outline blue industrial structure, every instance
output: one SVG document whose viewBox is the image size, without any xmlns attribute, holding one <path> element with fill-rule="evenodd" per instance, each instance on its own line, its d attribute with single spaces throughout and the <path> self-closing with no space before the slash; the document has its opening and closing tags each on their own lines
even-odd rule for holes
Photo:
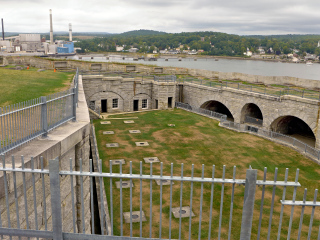
<svg viewBox="0 0 320 240">
<path fill-rule="evenodd" d="M 58 54 L 65 53 L 74 53 L 74 43 L 72 42 L 67 42 L 63 44 L 63 47 L 57 47 L 57 52 Z"/>
</svg>

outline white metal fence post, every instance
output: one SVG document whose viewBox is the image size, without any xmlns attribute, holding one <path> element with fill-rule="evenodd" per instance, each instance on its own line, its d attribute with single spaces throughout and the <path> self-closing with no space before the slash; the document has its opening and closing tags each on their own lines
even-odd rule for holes
<svg viewBox="0 0 320 240">
<path fill-rule="evenodd" d="M 250 240 L 251 238 L 251 234 L 252 224 L 253 214 L 255 199 L 256 181 L 257 179 L 257 170 L 255 169 L 247 169 L 246 176 L 244 199 L 242 218 L 240 240 Z"/>
<path fill-rule="evenodd" d="M 62 229 L 61 207 L 60 185 L 59 168 L 59 158 L 57 158 L 53 160 L 49 160 L 49 170 L 50 184 L 51 200 L 52 222 L 53 236 L 53 240 L 63 240 Z"/>
<path fill-rule="evenodd" d="M 42 104 L 41 107 L 41 111 L 42 127 L 43 133 L 42 137 L 47 137 L 48 129 L 47 112 L 47 100 L 46 96 L 42 96 L 41 99 Z"/>
<path fill-rule="evenodd" d="M 76 117 L 77 101 L 77 88 L 73 88 L 73 121 L 75 122 L 77 121 Z"/>
</svg>

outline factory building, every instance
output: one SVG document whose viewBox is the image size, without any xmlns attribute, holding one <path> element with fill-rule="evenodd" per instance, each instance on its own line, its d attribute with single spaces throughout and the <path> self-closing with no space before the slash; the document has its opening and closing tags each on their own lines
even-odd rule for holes
<svg viewBox="0 0 320 240">
<path fill-rule="evenodd" d="M 54 41 L 53 36 L 53 26 L 52 15 L 52 11 L 50 8 L 50 42 L 46 42 L 45 38 L 41 39 L 41 34 L 19 34 L 19 36 L 9 37 L 5 39 L 4 36 L 4 31 L 3 18 L 2 21 L 2 39 L 0 39 L 0 51 L 9 53 L 20 52 L 18 53 L 27 52 L 42 52 L 46 55 L 75 55 L 74 48 L 74 44 L 72 41 L 72 26 L 70 22 L 69 27 L 69 41 L 64 41 L 58 40 Z"/>
<path fill-rule="evenodd" d="M 40 34 L 19 34 L 19 40 L 18 40 L 21 46 L 21 51 L 32 52 L 37 52 L 38 50 L 41 51 L 41 39 Z"/>
<path fill-rule="evenodd" d="M 72 42 L 66 42 L 62 44 L 64 46 L 60 47 L 57 47 L 57 53 L 60 54 L 64 54 L 68 53 L 66 54 L 74 53 L 74 43 Z"/>
</svg>

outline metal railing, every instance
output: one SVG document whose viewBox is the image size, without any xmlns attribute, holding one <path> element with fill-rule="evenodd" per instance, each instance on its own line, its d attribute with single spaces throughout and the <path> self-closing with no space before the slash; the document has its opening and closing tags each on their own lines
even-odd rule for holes
<svg viewBox="0 0 320 240">
<path fill-rule="evenodd" d="M 176 101 L 175 106 L 176 108 L 180 108 L 186 110 L 204 115 L 215 118 L 219 120 L 223 121 L 227 119 L 227 115 L 216 112 L 209 110 L 201 108 L 198 108 L 185 103 L 177 102 Z"/>
<path fill-rule="evenodd" d="M 0 108 L 0 154 L 6 153 L 11 150 L 40 136 L 46 137 L 48 132 L 66 122 L 72 119 L 76 121 L 76 109 L 78 101 L 78 69 L 73 80 L 73 86 L 71 89 L 61 92 L 12 105 Z"/>
<path fill-rule="evenodd" d="M 257 126 L 249 126 L 245 124 L 236 123 L 226 120 L 219 123 L 223 126 L 235 129 L 240 131 L 249 132 L 256 134 L 256 135 L 266 137 L 272 140 L 274 140 L 279 141 L 293 147 L 299 151 L 299 152 L 307 154 L 312 157 L 312 158 L 318 162 L 320 161 L 320 150 L 317 149 L 297 139 L 287 135 L 280 133 L 267 130 L 260 128 Z"/>
<path fill-rule="evenodd" d="M 254 118 L 249 116 L 245 116 L 245 122 L 250 123 L 252 123 L 258 125 L 263 126 L 263 120 L 258 118 Z"/>
<path fill-rule="evenodd" d="M 243 84 L 238 82 L 234 82 L 226 81 L 216 82 L 208 80 L 205 80 L 193 78 L 185 78 L 181 79 L 178 79 L 179 82 L 186 83 L 190 83 L 197 84 L 209 87 L 217 88 L 222 89 L 225 87 L 251 92 L 278 97 L 285 95 L 297 96 L 298 97 L 319 100 L 320 102 L 320 92 L 316 91 L 308 90 L 301 90 L 288 87 L 288 88 L 273 87 L 273 88 L 269 87 L 257 86 L 247 84 Z"/>
<path fill-rule="evenodd" d="M 123 72 L 118 72 L 100 71 L 96 71 L 95 73 L 99 75 L 114 77 L 131 78 L 145 80 L 153 80 L 157 82 L 176 82 L 176 78 L 177 79 L 175 75 L 154 75 L 142 74 Z M 92 73 L 88 73 L 83 72 L 81 75 L 87 76 L 86 75 L 92 76 Z"/>
<path fill-rule="evenodd" d="M 0 183 L 4 193 L 0 198 L 0 236 L 15 236 L 48 238 L 56 240 L 61 239 L 172 239 L 217 239 L 221 238 L 250 240 L 253 228 L 258 240 L 266 231 L 269 239 L 279 239 L 286 234 L 289 240 L 292 232 L 292 224 L 299 219 L 300 223 L 298 234 L 308 234 L 308 239 L 315 239 L 315 231 L 318 227 L 317 218 L 314 222 L 315 208 L 320 206 L 320 202 L 317 202 L 317 189 L 314 195 L 313 201 L 306 201 L 306 190 L 302 201 L 297 201 L 297 188 L 301 186 L 298 181 L 299 171 L 297 169 L 294 183 L 289 181 L 288 167 L 281 175 L 285 175 L 284 181 L 278 181 L 278 168 L 272 175 L 274 180 L 267 180 L 267 168 L 264 168 L 263 179 L 258 181 L 258 170 L 248 169 L 246 173 L 246 179 L 236 179 L 236 166 L 232 171 L 232 177 L 228 179 L 227 168 L 223 166 L 221 179 L 215 176 L 217 171 L 214 165 L 211 172 L 206 171 L 203 164 L 199 170 L 192 163 L 191 170 L 184 171 L 184 163 L 179 166 L 180 171 L 174 175 L 174 164 L 170 165 L 169 169 L 160 164 L 160 170 L 152 163 L 148 164 L 149 171 L 144 173 L 142 161 L 137 169 L 132 167 L 132 161 L 127 173 L 123 173 L 123 165 L 116 166 L 109 162 L 109 172 L 93 172 L 91 160 L 89 173 L 82 171 L 82 160 L 80 160 L 80 171 L 73 171 L 72 159 L 70 159 L 70 170 L 59 170 L 59 159 L 51 160 L 46 170 L 41 157 L 41 169 L 35 169 L 31 158 L 31 168 L 26 168 L 23 157 L 21 167 L 12 159 L 12 165 L 7 166 L 3 156 L 0 172 L 4 180 Z M 83 197 L 84 187 L 83 178 L 89 179 L 88 190 L 92 197 L 94 192 L 94 178 L 101 182 L 109 183 L 107 194 L 110 202 L 109 215 L 111 226 L 111 232 L 109 236 L 102 236 L 96 235 L 94 212 L 97 207 L 91 198 L 87 206 Z M 64 189 L 70 189 L 71 199 L 75 199 L 74 182 L 79 181 L 81 185 L 81 194 L 77 211 L 82 212 L 78 217 L 74 204 L 68 205 L 62 198 L 61 181 L 70 179 L 70 185 L 64 183 Z M 73 233 L 63 231 L 62 201 L 64 207 L 70 209 L 72 218 Z M 85 206 L 91 209 L 90 216 L 92 222 L 90 230 L 92 234 L 87 234 L 84 215 L 86 211 Z M 311 207 L 310 219 L 308 227 L 301 228 L 306 207 Z M 284 206 L 292 206 L 290 219 L 284 211 Z M 106 226 L 106 219 L 100 219 L 100 226 L 102 234 Z M 302 207 L 300 218 L 293 214 L 298 205 Z M 76 221 L 79 216 L 81 220 L 81 225 L 77 234 Z M 26 186 L 25 176 L 31 178 L 32 185 Z M 28 224 L 30 219 L 36 216 L 40 217 L 41 221 L 36 218 L 33 224 Z M 293 198 L 288 200 L 287 195 L 293 191 Z M 259 216 L 257 221 L 253 224 L 253 216 Z M 170 170 L 170 174 L 164 174 L 164 168 Z M 32 208 L 35 213 L 31 217 L 29 213 Z M 241 227 L 239 232 L 235 230 L 236 225 Z M 19 184 L 23 186 L 23 192 L 19 190 Z M 44 207 L 37 208 L 39 201 Z M 267 214 L 264 210 L 272 208 Z M 50 184 L 44 184 L 47 178 Z M 100 185 L 99 192 L 104 192 Z M 160 174 L 153 173 L 157 169 Z M 10 178 L 13 182 L 6 182 Z M 282 207 L 280 211 L 274 209 Z M 102 199 L 100 208 L 103 208 Z M 267 220 L 268 224 L 263 224 Z M 100 168 L 102 163 L 100 159 Z"/>
<path fill-rule="evenodd" d="M 170 75 L 156 76 L 155 74 L 154 79 L 154 81 L 161 82 L 176 82 L 176 76 L 174 75 Z"/>
<path fill-rule="evenodd" d="M 220 121 L 220 125 L 226 127 L 245 132 L 251 132 L 256 134 L 260 136 L 266 137 L 270 139 L 279 141 L 285 143 L 294 147 L 300 152 L 311 155 L 314 160 L 320 161 L 320 150 L 317 149 L 297 139 L 290 136 L 284 134 L 263 129 L 256 126 L 249 126 L 245 124 L 242 124 L 227 120 L 227 116 L 216 112 L 205 109 L 195 107 L 185 103 L 177 102 L 175 104 L 176 108 L 179 108 L 206 116 L 215 118 Z M 258 122 L 256 118 L 252 118 L 254 123 L 259 125 L 259 122 L 263 126 L 263 121 L 258 118 Z M 246 115 L 246 119 L 248 118 L 252 119 Z"/>
</svg>

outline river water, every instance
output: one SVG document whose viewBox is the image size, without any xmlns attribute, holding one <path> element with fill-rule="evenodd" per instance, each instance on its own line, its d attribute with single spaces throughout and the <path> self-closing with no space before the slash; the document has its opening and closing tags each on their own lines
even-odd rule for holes
<svg viewBox="0 0 320 240">
<path fill-rule="evenodd" d="M 320 64 L 316 63 L 312 65 L 292 63 L 273 62 L 263 61 L 228 59 L 220 59 L 216 62 L 215 59 L 198 59 L 195 62 L 193 58 L 188 58 L 178 61 L 178 58 L 170 58 L 166 62 L 164 58 L 157 59 L 159 61 L 145 61 L 143 60 L 133 61 L 133 58 L 127 58 L 124 60 L 119 56 L 109 57 L 109 61 L 104 57 L 94 57 L 92 60 L 91 57 L 84 57 L 83 55 L 82 60 L 86 61 L 109 62 L 135 63 L 144 64 L 149 64 L 166 67 L 174 67 L 198 69 L 223 72 L 236 72 L 248 74 L 267 76 L 288 76 L 301 78 L 305 79 L 320 80 Z M 72 56 L 71 59 L 79 60 L 79 56 Z"/>
</svg>

